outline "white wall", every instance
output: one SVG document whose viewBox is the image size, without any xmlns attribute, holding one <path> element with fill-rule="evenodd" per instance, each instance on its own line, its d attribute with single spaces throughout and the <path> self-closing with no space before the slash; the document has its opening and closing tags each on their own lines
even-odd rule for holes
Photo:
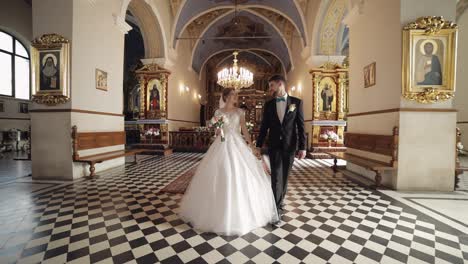
<svg viewBox="0 0 468 264">
<path fill-rule="evenodd" d="M 200 106 L 198 102 L 198 99 L 194 98 L 194 93 L 202 93 L 203 88 L 201 80 L 198 74 L 191 69 L 191 49 L 188 41 L 181 41 L 178 46 L 177 51 L 177 59 L 172 67 L 168 68 L 172 72 L 169 78 L 168 95 L 168 119 L 171 119 L 187 121 L 192 121 L 187 123 L 179 122 L 172 122 L 170 125 L 170 130 L 176 130 L 182 126 L 186 126 L 190 127 L 199 125 L 191 122 L 199 122 L 199 114 Z M 191 89 L 188 93 L 181 93 L 179 88 L 187 86 Z"/>
<path fill-rule="evenodd" d="M 456 92 L 454 101 L 454 105 L 458 112 L 457 121 L 461 122 L 456 125 L 461 129 L 462 135 L 462 142 L 466 149 L 468 146 L 468 47 L 468 12 L 465 11 L 462 16 L 458 17 L 457 24 L 459 25 L 458 46 L 457 73 Z"/>
<path fill-rule="evenodd" d="M 32 39 L 32 8 L 23 1 L 18 1 L 0 0 L 0 30 L 4 31 L 14 36 L 22 42 L 29 51 L 30 40 Z M 30 120 L 29 114 L 19 113 L 19 103 L 29 103 L 29 101 L 16 99 L 5 96 L 0 96 L 0 100 L 4 103 L 5 112 L 0 112 L 0 131 L 3 131 L 15 128 L 25 131 L 29 130 Z"/>
</svg>

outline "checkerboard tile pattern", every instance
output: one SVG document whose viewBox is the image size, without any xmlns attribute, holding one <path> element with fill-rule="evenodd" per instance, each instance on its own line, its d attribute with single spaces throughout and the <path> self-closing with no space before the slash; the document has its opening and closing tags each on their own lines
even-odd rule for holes
<svg viewBox="0 0 468 264">
<path fill-rule="evenodd" d="M 30 238 L 22 247 L 17 263 L 98 263 L 274 263 L 468 263 L 468 237 L 376 191 L 366 189 L 341 177 L 333 177 L 329 169 L 313 160 L 296 161 L 290 180 L 284 223 L 278 227 L 268 226 L 257 229 L 241 237 L 227 237 L 209 233 L 200 233 L 179 219 L 177 212 L 181 195 L 161 193 L 161 189 L 184 171 L 197 164 L 202 158 L 201 154 L 177 153 L 167 157 L 155 157 L 133 166 L 108 171 L 96 179 L 84 180 L 47 192 L 31 196 L 34 203 L 32 222 L 36 225 Z"/>
</svg>

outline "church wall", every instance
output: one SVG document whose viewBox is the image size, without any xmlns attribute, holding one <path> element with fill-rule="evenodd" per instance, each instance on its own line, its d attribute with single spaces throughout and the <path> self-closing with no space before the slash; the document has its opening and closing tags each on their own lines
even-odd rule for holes
<svg viewBox="0 0 468 264">
<path fill-rule="evenodd" d="M 177 48 L 177 60 L 174 61 L 174 65 L 168 69 L 172 72 L 169 78 L 168 97 L 168 120 L 179 120 L 179 122 L 173 121 L 171 121 L 169 128 L 172 131 L 176 130 L 180 127 L 191 127 L 199 125 L 199 111 L 200 107 L 198 100 L 195 96 L 202 93 L 202 88 L 201 79 L 197 73 L 191 69 L 191 60 L 190 62 L 192 48 L 190 48 L 189 41 L 181 41 Z M 182 92 L 182 88 L 186 86 L 191 90 L 188 92 Z M 181 121 L 189 121 L 187 122 L 180 122 Z"/>
<path fill-rule="evenodd" d="M 72 148 L 70 139 L 71 125 L 71 114 L 66 112 L 47 113 L 37 112 L 31 114 L 31 130 L 32 144 L 31 148 L 32 160 L 32 173 L 33 179 L 56 179 L 69 180 L 73 179 L 72 162 Z M 72 22 L 73 20 L 73 0 L 45 0 L 43 1 L 33 1 L 33 38 L 38 37 L 44 34 L 51 33 L 59 34 L 73 42 Z M 61 105 L 55 106 L 48 106 L 37 104 L 33 104 L 32 110 L 41 109 L 70 109 L 72 98 L 71 101 Z"/>
<path fill-rule="evenodd" d="M 294 64 L 294 68 L 288 73 L 287 78 L 289 92 L 288 93 L 292 96 L 298 97 L 303 100 L 304 114 L 304 118 L 306 122 L 306 131 L 311 138 L 312 134 L 312 127 L 309 123 L 312 119 L 312 79 L 309 73 L 311 67 L 307 64 L 306 59 L 301 56 L 301 51 L 303 50 L 302 41 L 300 38 L 294 38 L 290 43 L 290 47 L 292 54 L 292 59 Z M 296 88 L 295 91 L 291 91 L 292 86 Z M 312 141 L 309 137 L 309 146 Z"/>
<path fill-rule="evenodd" d="M 118 2 L 113 0 L 97 1 L 93 4 L 88 1 L 56 0 L 47 0 L 39 2 L 33 1 L 34 35 L 39 36 L 46 33 L 58 33 L 69 39 L 71 43 L 71 100 L 67 103 L 52 107 L 41 105 L 35 105 L 35 109 L 62 109 L 61 113 L 48 113 L 32 112 L 32 127 L 33 145 L 32 149 L 33 165 L 33 179 L 52 178 L 68 180 L 89 174 L 88 167 L 80 163 L 72 163 L 71 128 L 75 124 L 80 132 L 91 131 L 123 131 L 124 127 L 122 114 L 123 100 L 123 55 L 124 35 L 114 22 L 111 14 L 118 13 L 120 6 Z M 108 75 L 108 92 L 95 89 L 95 68 L 106 71 Z M 96 172 L 109 167 L 124 164 L 124 158 L 102 163 L 96 166 Z M 103 113 L 90 114 L 67 110 L 66 109 L 94 111 Z M 106 149 L 94 149 L 85 154 L 91 154 L 109 151 Z M 111 150 L 124 149 L 122 145 L 116 146 Z"/>
<path fill-rule="evenodd" d="M 124 35 L 115 25 L 111 15 L 121 8 L 117 0 L 98 1 L 91 6 L 88 1 L 74 1 L 73 10 L 73 41 L 72 56 L 73 60 L 72 77 L 72 109 L 87 110 L 122 115 L 123 110 L 123 65 Z M 124 116 L 118 116 L 80 113 L 72 112 L 71 117 L 71 123 L 78 126 L 78 131 L 124 131 Z M 108 72 L 108 91 L 96 90 L 95 77 L 95 68 Z M 87 165 L 80 163 L 74 163 L 74 178 L 89 174 Z M 124 158 L 105 162 L 96 167 L 97 172 L 103 169 L 124 164 Z M 112 149 L 95 149 L 85 154 L 95 154 L 114 150 L 125 149 L 124 145 L 111 147 Z"/>
<path fill-rule="evenodd" d="M 458 18 L 457 23 L 459 25 L 458 46 L 457 73 L 456 92 L 454 102 L 454 107 L 458 110 L 457 121 L 458 122 L 457 127 L 461 128 L 462 135 L 461 140 L 466 149 L 468 149 L 468 47 L 468 12 L 465 11 L 463 15 Z"/>
<path fill-rule="evenodd" d="M 0 0 L 0 30 L 9 33 L 21 41 L 29 51 L 30 40 L 32 39 L 32 8 L 23 1 L 14 1 Z M 16 128 L 25 131 L 29 130 L 30 118 L 29 114 L 19 113 L 19 103 L 29 103 L 29 101 L 17 99 L 5 96 L 0 96 L 0 100 L 4 105 L 4 112 L 0 112 L 0 131 L 4 131 Z"/>
<path fill-rule="evenodd" d="M 421 104 L 401 98 L 401 107 L 424 108 L 426 112 L 410 111 L 400 112 L 399 163 L 397 181 L 397 190 L 426 190 L 449 191 L 453 190 L 455 166 L 455 144 L 456 112 L 434 112 L 430 109 L 442 108 L 447 109 L 452 108 L 452 100 L 431 104 Z M 446 20 L 455 21 L 456 9 L 456 0 L 452 0 L 441 2 L 437 0 L 401 0 L 401 25 L 403 26 L 421 16 L 443 16 Z"/>
<path fill-rule="evenodd" d="M 398 108 L 400 103 L 401 87 L 401 37 L 400 24 L 398 20 L 400 9 L 399 1 L 379 1 L 366 1 L 361 14 L 356 14 L 350 25 L 350 33 L 349 101 L 348 132 L 374 134 L 391 135 L 394 126 L 398 125 L 399 120 L 398 112 L 390 112 L 369 114 L 373 111 L 383 111 Z M 376 61 L 376 85 L 364 89 L 363 68 Z M 375 175 L 351 164 L 346 168 L 373 180 Z M 388 186 L 394 186 L 392 174 L 385 174 L 382 182 Z M 370 158 L 375 158 L 372 154 L 360 151 L 359 155 Z M 354 117 L 353 114 L 361 114 Z"/>
</svg>

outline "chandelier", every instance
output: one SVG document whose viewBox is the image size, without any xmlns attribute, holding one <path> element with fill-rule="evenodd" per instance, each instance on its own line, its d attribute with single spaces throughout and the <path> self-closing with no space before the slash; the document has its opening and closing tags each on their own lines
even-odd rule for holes
<svg viewBox="0 0 468 264">
<path fill-rule="evenodd" d="M 232 53 L 234 57 L 233 62 L 233 66 L 230 68 L 225 68 L 218 72 L 218 77 L 217 84 L 225 88 L 229 88 L 240 89 L 250 87 L 253 83 L 253 73 L 247 69 L 243 67 L 238 67 L 237 62 L 238 62 L 237 58 L 238 52 L 236 51 Z"/>
</svg>

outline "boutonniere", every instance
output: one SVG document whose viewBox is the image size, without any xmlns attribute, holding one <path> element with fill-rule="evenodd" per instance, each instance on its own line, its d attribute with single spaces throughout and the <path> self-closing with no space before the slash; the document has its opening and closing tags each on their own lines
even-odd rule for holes
<svg viewBox="0 0 468 264">
<path fill-rule="evenodd" d="M 289 107 L 289 112 L 293 112 L 296 108 L 296 104 L 291 104 Z"/>
</svg>

